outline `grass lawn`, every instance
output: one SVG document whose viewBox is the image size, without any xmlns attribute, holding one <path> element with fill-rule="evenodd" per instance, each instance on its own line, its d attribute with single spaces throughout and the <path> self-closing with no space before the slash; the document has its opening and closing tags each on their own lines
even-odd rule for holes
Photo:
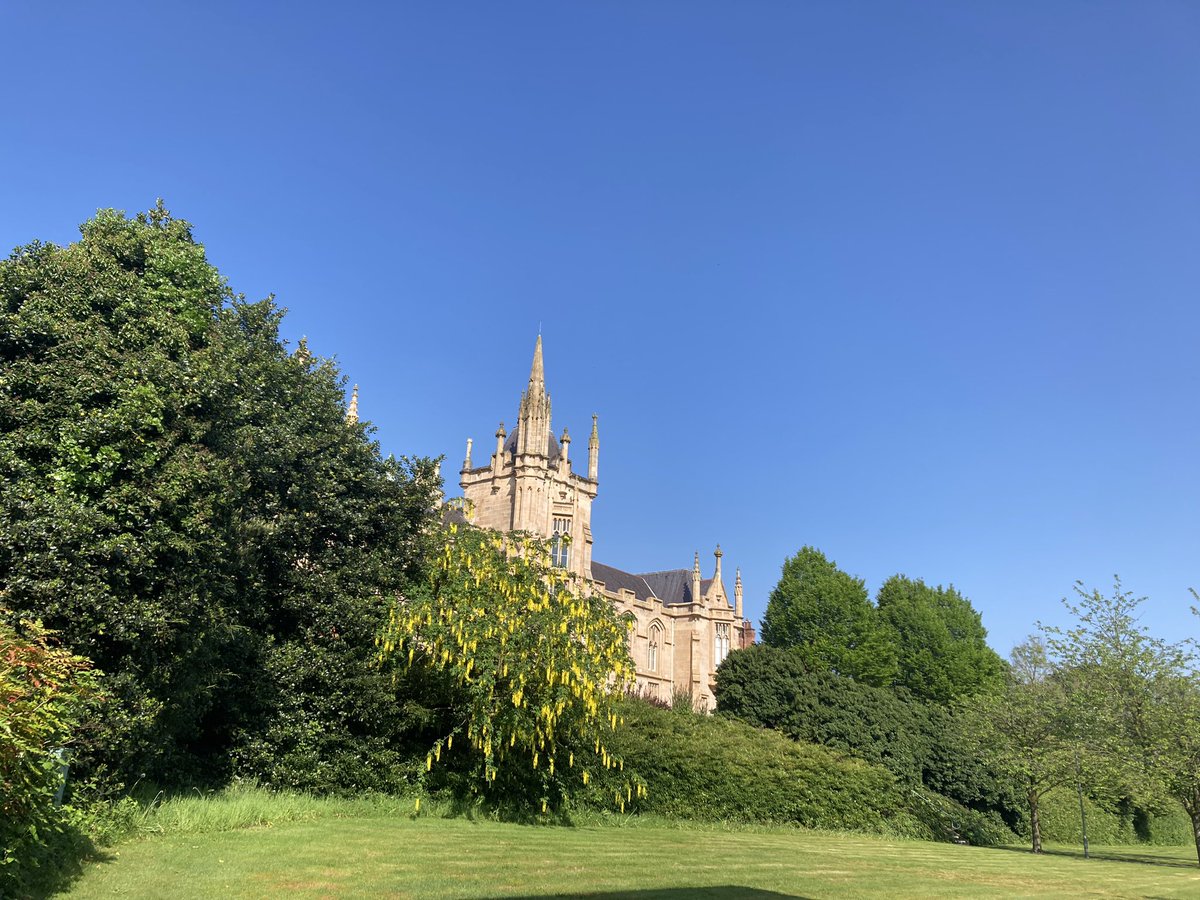
<svg viewBox="0 0 1200 900">
<path fill-rule="evenodd" d="M 213 832 L 169 833 L 134 840 L 109 851 L 109 860 L 89 865 L 69 892 L 72 897 L 539 897 L 570 896 L 655 898 L 816 897 L 956 897 L 1200 897 L 1200 873 L 1192 848 L 1100 848 L 1095 855 L 1115 858 L 1083 860 L 1070 848 L 1054 848 L 1041 858 L 1015 849 L 988 849 L 790 830 L 734 831 L 639 824 L 627 827 L 542 827 L 438 818 L 413 819 L 393 814 L 321 819 Z"/>
</svg>

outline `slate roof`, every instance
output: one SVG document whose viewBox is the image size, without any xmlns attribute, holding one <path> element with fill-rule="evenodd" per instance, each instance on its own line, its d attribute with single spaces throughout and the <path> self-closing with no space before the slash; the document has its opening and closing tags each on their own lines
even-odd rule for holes
<svg viewBox="0 0 1200 900">
<path fill-rule="evenodd" d="M 548 436 L 546 455 L 551 462 L 557 461 L 561 454 L 561 450 L 558 440 L 551 431 Z M 510 455 L 515 456 L 518 441 L 519 427 L 515 427 L 508 436 L 503 447 L 504 451 Z"/>
<path fill-rule="evenodd" d="M 639 574 L 630 573 L 593 561 L 591 567 L 593 580 L 602 582 L 607 590 L 614 593 L 624 589 L 632 591 L 639 600 L 659 599 L 664 605 L 685 605 L 692 602 L 692 574 L 689 570 L 681 569 Z M 705 593 L 712 582 L 712 578 L 701 581 L 701 593 Z"/>
</svg>

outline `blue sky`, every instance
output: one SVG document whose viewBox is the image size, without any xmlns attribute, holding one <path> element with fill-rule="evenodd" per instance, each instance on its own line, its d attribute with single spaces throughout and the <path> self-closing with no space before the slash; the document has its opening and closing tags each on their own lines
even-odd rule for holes
<svg viewBox="0 0 1200 900">
<path fill-rule="evenodd" d="M 446 456 L 451 485 L 469 435 L 485 457 L 500 419 L 511 425 L 540 326 L 556 426 L 583 438 L 595 411 L 601 423 L 601 487 L 593 518 L 596 559 L 631 570 L 683 567 L 721 542 L 727 567 L 742 566 L 750 616 L 760 617 L 785 556 L 811 543 L 876 589 L 893 572 L 955 585 L 972 600 L 1002 654 L 1042 621 L 1062 621 L 1059 602 L 1077 578 L 1105 589 L 1118 572 L 1132 591 L 1150 596 L 1145 621 L 1164 638 L 1197 634 L 1187 586 L 1200 586 L 1200 361 L 1200 311 L 1200 7 L 1189 3 L 771 3 L 83 4 L 12 4 L 0 68 L 10 92 L 0 124 L 0 244 L 69 240 L 96 208 L 147 209 L 160 195 L 194 230 L 235 290 L 286 305 L 285 334 L 339 360 L 386 452 Z"/>
</svg>

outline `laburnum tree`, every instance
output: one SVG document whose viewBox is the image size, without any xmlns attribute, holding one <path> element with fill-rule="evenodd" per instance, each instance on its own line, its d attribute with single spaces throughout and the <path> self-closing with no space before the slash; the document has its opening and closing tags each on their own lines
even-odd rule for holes
<svg viewBox="0 0 1200 900">
<path fill-rule="evenodd" d="M 621 724 L 619 704 L 635 674 L 628 650 L 629 621 L 617 615 L 609 600 L 552 563 L 548 544 L 525 534 L 503 535 L 465 525 L 449 525 L 424 579 L 396 601 L 378 640 L 381 661 L 399 658 L 404 666 L 440 673 L 453 684 L 451 714 L 425 760 L 427 771 L 452 753 L 466 766 L 474 793 L 504 805 L 530 804 L 543 813 L 557 808 L 599 771 L 625 773 L 614 782 L 613 805 L 624 811 L 644 790 L 644 785 L 607 746 L 610 736 Z"/>
<path fill-rule="evenodd" d="M 160 206 L 134 218 L 106 210 L 82 226 L 80 240 L 67 246 L 33 243 L 0 262 L 0 601 L 15 618 L 38 618 L 107 674 L 106 739 L 81 753 L 75 771 L 106 772 L 127 783 L 143 778 L 167 786 L 217 782 L 235 770 L 275 783 L 326 789 L 387 786 L 405 777 L 399 757 L 413 707 L 399 701 L 390 675 L 374 666 L 374 635 L 386 615 L 388 597 L 417 575 L 437 486 L 432 462 L 385 459 L 363 423 L 346 422 L 344 382 L 332 362 L 286 346 L 278 333 L 282 314 L 270 299 L 251 303 L 234 294 L 185 223 Z"/>
<path fill-rule="evenodd" d="M 896 651 L 880 628 L 863 580 L 843 572 L 818 549 L 806 546 L 784 562 L 780 580 L 770 594 L 762 625 L 762 640 L 768 645 L 780 648 L 794 648 L 809 673 L 830 672 L 870 684 L 890 684 L 896 673 Z"/>
</svg>

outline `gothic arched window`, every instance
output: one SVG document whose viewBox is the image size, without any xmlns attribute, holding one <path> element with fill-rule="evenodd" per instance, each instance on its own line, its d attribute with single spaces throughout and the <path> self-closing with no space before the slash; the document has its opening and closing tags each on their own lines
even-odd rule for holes
<svg viewBox="0 0 1200 900">
<path fill-rule="evenodd" d="M 652 672 L 657 672 L 659 664 L 659 651 L 662 641 L 662 629 L 656 622 L 650 626 L 648 645 L 648 669 Z"/>
</svg>

